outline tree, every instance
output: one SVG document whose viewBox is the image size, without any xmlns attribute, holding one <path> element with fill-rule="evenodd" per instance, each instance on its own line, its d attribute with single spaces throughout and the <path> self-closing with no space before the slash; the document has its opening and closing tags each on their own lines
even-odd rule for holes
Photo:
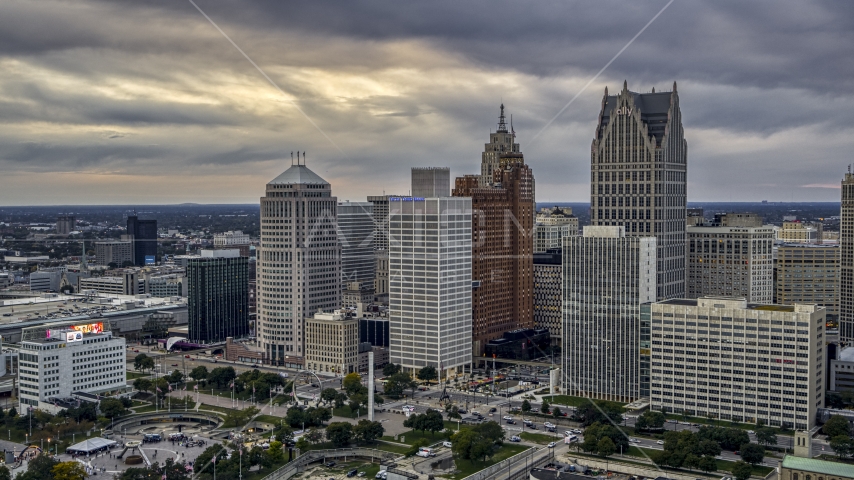
<svg viewBox="0 0 854 480">
<path fill-rule="evenodd" d="M 343 379 L 342 386 L 348 395 L 351 396 L 357 393 L 362 389 L 361 378 L 359 374 L 354 372 L 346 375 Z"/>
<path fill-rule="evenodd" d="M 119 417 L 128 413 L 128 412 L 121 400 L 113 398 L 107 398 L 100 401 L 99 409 L 105 417 L 110 418 Z"/>
<path fill-rule="evenodd" d="M 336 389 L 332 388 L 327 388 L 322 390 L 320 396 L 321 401 L 327 404 L 331 404 L 335 402 L 338 397 L 339 393 Z"/>
<path fill-rule="evenodd" d="M 527 399 L 522 402 L 521 409 L 523 413 L 527 413 L 531 411 L 532 408 L 530 403 Z"/>
<path fill-rule="evenodd" d="M 741 456 L 744 461 L 752 465 L 755 465 L 761 463 L 765 454 L 765 450 L 763 446 L 752 443 L 746 443 L 740 447 L 739 451 Z"/>
<path fill-rule="evenodd" d="M 4 465 L 3 465 L 1 466 L 0 467 L 0 480 L 11 480 L 11 473 L 8 468 Z"/>
<path fill-rule="evenodd" d="M 603 457 L 607 457 L 611 455 L 616 452 L 616 447 L 610 437 L 605 436 L 601 438 L 597 445 L 597 452 L 599 456 Z"/>
<path fill-rule="evenodd" d="M 440 412 L 434 409 L 428 409 L 424 415 L 423 426 L 423 430 L 431 432 L 431 436 L 432 435 L 444 429 L 444 420 Z"/>
<path fill-rule="evenodd" d="M 83 480 L 87 475 L 86 471 L 81 463 L 74 461 L 60 462 L 52 468 L 51 472 L 53 480 Z"/>
<path fill-rule="evenodd" d="M 576 408 L 576 414 L 585 427 L 595 423 L 606 423 L 621 424 L 623 420 L 622 416 L 623 406 L 617 403 L 608 401 L 598 400 L 591 403 L 587 403 L 582 407 Z"/>
<path fill-rule="evenodd" d="M 367 420 L 368 419 L 362 419 L 354 426 L 353 431 L 354 436 L 360 441 L 369 443 L 381 437 L 384 433 L 384 428 L 380 422 Z"/>
<path fill-rule="evenodd" d="M 459 412 L 459 408 L 455 405 L 448 404 L 447 406 L 446 404 L 446 409 L 447 417 L 450 419 L 461 419 L 462 417 L 460 413 Z"/>
<path fill-rule="evenodd" d="M 282 442 L 276 441 L 270 442 L 270 445 L 265 454 L 269 463 L 274 465 L 284 462 L 284 457 L 283 446 Z"/>
<path fill-rule="evenodd" d="M 52 469 L 60 462 L 55 461 L 50 455 L 39 455 L 32 459 L 29 463 L 27 471 L 16 475 L 16 480 L 48 480 L 53 479 Z"/>
<path fill-rule="evenodd" d="M 638 417 L 635 424 L 635 428 L 642 431 L 655 430 L 662 430 L 666 419 L 664 414 L 660 412 L 651 410 L 646 410 Z"/>
<path fill-rule="evenodd" d="M 850 426 L 847 420 L 842 415 L 832 415 L 822 427 L 822 432 L 829 437 L 832 438 L 842 435 L 850 435 Z"/>
<path fill-rule="evenodd" d="M 751 465 L 743 461 L 738 461 L 732 466 L 731 472 L 736 479 L 737 480 L 748 480 L 752 473 L 752 469 Z"/>
<path fill-rule="evenodd" d="M 556 418 L 563 416 L 561 411 L 558 407 L 554 407 L 552 410 L 552 415 Z"/>
<path fill-rule="evenodd" d="M 772 446 L 777 444 L 777 440 L 776 433 L 775 429 L 770 427 L 760 427 L 755 430 L 755 435 L 757 439 L 758 443 L 767 446 Z"/>
<path fill-rule="evenodd" d="M 331 422 L 326 429 L 326 438 L 337 448 L 342 448 L 348 446 L 351 442 L 353 438 L 353 429 L 351 424 L 346 422 Z"/>
<path fill-rule="evenodd" d="M 8 415 L 8 417 L 13 418 L 18 416 L 18 413 L 15 407 L 13 407 L 9 410 Z"/>
<path fill-rule="evenodd" d="M 383 376 L 385 377 L 389 377 L 401 371 L 401 367 L 398 365 L 394 365 L 396 364 L 389 363 L 384 366 L 383 371 Z"/>
<path fill-rule="evenodd" d="M 144 371 L 153 369 L 155 365 L 154 359 L 150 357 L 144 353 L 139 353 L 134 359 L 134 366 L 135 370 L 140 370 Z"/>
<path fill-rule="evenodd" d="M 704 456 L 700 458 L 697 467 L 704 472 L 711 472 L 717 470 L 717 460 L 712 456 Z"/>
<path fill-rule="evenodd" d="M 295 443 L 295 447 L 304 452 L 305 451 L 310 447 L 310 443 L 308 441 L 305 436 L 301 436 Z"/>
<path fill-rule="evenodd" d="M 550 406 L 547 400 L 543 399 L 543 401 L 540 409 L 542 413 L 547 414 L 550 412 Z"/>
<path fill-rule="evenodd" d="M 417 375 L 418 379 L 426 382 L 433 381 L 438 379 L 438 374 L 436 368 L 428 365 L 420 369 Z"/>
<path fill-rule="evenodd" d="M 198 382 L 206 380 L 208 376 L 209 372 L 206 366 L 201 365 L 192 369 L 190 373 L 189 372 L 189 377 Z"/>
<path fill-rule="evenodd" d="M 320 442 L 323 438 L 323 434 L 320 430 L 314 429 L 309 429 L 304 436 L 308 441 L 312 443 L 316 443 Z"/>
<path fill-rule="evenodd" d="M 208 374 L 207 381 L 220 389 L 228 387 L 230 388 L 230 384 L 236 379 L 236 373 L 233 367 L 221 367 L 215 368 Z"/>
<path fill-rule="evenodd" d="M 829 443 L 836 455 L 840 458 L 846 458 L 854 454 L 854 440 L 850 437 L 846 435 L 838 435 L 838 436 L 831 438 Z"/>
<path fill-rule="evenodd" d="M 384 389 L 384 393 L 389 396 L 396 398 L 400 397 L 406 389 L 414 388 L 417 386 L 415 382 L 408 373 L 403 372 L 399 372 L 387 378 L 386 384 Z"/>
</svg>

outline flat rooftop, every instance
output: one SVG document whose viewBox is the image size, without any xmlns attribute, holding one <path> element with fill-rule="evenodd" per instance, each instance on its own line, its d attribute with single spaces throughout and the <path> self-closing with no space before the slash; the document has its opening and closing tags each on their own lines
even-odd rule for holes
<svg viewBox="0 0 854 480">
<path fill-rule="evenodd" d="M 750 310 L 769 311 L 794 312 L 796 306 L 792 305 L 768 304 L 746 304 L 746 309 Z M 670 299 L 654 303 L 666 305 L 693 306 L 698 306 L 698 299 Z M 725 301 L 745 300 L 743 298 L 731 297 L 705 297 L 705 299 L 712 300 L 717 299 Z"/>
<path fill-rule="evenodd" d="M 130 295 L 101 294 L 97 297 L 81 295 L 50 294 L 46 297 L 32 297 L 0 300 L 0 326 L 4 325 L 36 320 L 47 321 L 57 321 L 89 318 L 93 315 L 102 315 L 108 317 L 117 313 L 122 314 L 144 308 L 156 308 L 173 307 L 180 304 L 186 305 L 185 302 L 174 302 L 168 297 L 158 297 L 140 298 Z M 126 306 L 127 302 L 133 302 L 136 308 L 128 310 Z"/>
</svg>

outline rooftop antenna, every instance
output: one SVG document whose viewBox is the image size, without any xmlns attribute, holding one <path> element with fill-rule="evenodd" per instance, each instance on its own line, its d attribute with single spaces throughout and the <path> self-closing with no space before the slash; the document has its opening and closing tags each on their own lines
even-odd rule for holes
<svg viewBox="0 0 854 480">
<path fill-rule="evenodd" d="M 291 163 L 293 167 L 294 164 L 294 158 L 293 151 L 291 151 Z"/>
<path fill-rule="evenodd" d="M 506 133 L 507 132 L 506 127 L 504 109 L 504 107 L 503 102 L 500 106 L 500 114 L 498 128 L 498 132 Z"/>
<path fill-rule="evenodd" d="M 516 135 L 515 136 L 515 131 L 513 127 L 513 118 L 511 113 L 511 122 L 510 120 L 511 128 L 511 134 L 514 139 L 515 139 Z"/>
</svg>

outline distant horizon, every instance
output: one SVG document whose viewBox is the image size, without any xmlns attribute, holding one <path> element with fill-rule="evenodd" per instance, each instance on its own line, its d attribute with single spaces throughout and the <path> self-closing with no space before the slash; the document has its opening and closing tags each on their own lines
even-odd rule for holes
<svg viewBox="0 0 854 480">
<path fill-rule="evenodd" d="M 259 206 L 261 203 L 205 203 L 183 202 L 181 203 L 155 204 L 84 204 L 68 205 L 44 204 L 0 205 L 0 209 L 9 208 L 62 208 L 66 209 L 73 208 L 110 207 L 125 207 L 129 208 L 152 207 L 206 206 Z M 755 204 L 760 205 L 764 204 L 768 205 L 775 204 L 840 204 L 842 201 L 822 201 L 818 200 L 796 201 L 722 201 L 716 200 L 714 201 L 688 201 L 687 205 L 698 204 Z M 537 205 L 544 204 L 558 205 L 565 204 L 585 204 L 589 205 L 590 201 L 570 201 L 560 200 L 556 201 L 546 200 L 536 202 Z M 354 202 L 367 202 L 367 200 L 346 200 Z"/>
</svg>

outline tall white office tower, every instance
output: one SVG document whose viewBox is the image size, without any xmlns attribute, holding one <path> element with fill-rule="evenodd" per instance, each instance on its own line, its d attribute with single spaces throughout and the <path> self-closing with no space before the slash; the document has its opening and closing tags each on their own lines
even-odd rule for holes
<svg viewBox="0 0 854 480">
<path fill-rule="evenodd" d="M 376 258 L 374 253 L 373 240 L 375 226 L 373 216 L 373 202 L 354 202 L 344 201 L 337 204 L 338 235 L 339 243 L 341 249 L 341 275 L 342 289 L 346 289 L 346 285 L 351 282 L 358 282 L 362 284 L 373 286 L 375 278 Z"/>
<path fill-rule="evenodd" d="M 304 343 L 303 320 L 320 310 L 331 311 L 341 307 L 341 254 L 337 234 L 337 199 L 332 196 L 330 184 L 302 164 L 292 166 L 266 185 L 266 195 L 261 198 L 261 244 L 257 252 L 257 337 L 270 363 L 296 367 L 304 366 Z"/>
<path fill-rule="evenodd" d="M 686 202 L 687 146 L 684 135 L 675 81 L 671 92 L 636 93 L 628 90 L 626 82 L 618 95 L 609 95 L 606 87 L 591 153 L 591 224 L 602 226 L 624 226 L 626 236 L 653 236 L 657 238 L 658 277 L 657 281 L 658 299 L 683 298 L 685 294 L 686 268 Z"/>
<path fill-rule="evenodd" d="M 460 197 L 430 198 L 392 197 L 389 201 L 389 299 L 390 362 L 414 371 L 429 365 L 443 372 L 457 369 L 471 362 L 472 323 L 472 198 Z"/>
<path fill-rule="evenodd" d="M 581 236 L 563 238 L 563 340 L 562 351 L 563 391 L 569 395 L 624 402 L 630 402 L 640 397 L 642 353 L 649 359 L 649 338 L 642 339 L 641 318 L 641 304 L 655 301 L 656 289 L 656 238 L 650 237 L 626 236 L 622 226 L 599 227 L 586 225 Z M 645 351 L 641 352 L 642 340 L 647 342 Z"/>
</svg>

